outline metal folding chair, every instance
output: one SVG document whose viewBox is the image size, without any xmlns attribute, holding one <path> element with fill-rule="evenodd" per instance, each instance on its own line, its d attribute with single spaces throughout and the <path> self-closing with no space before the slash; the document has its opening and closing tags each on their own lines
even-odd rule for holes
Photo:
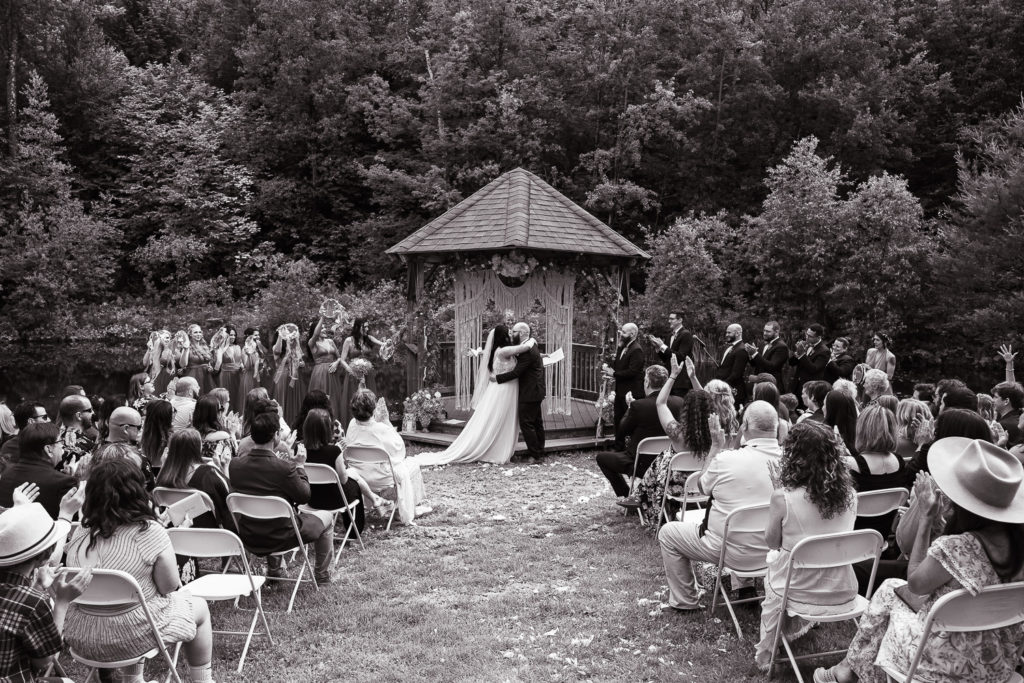
<svg viewBox="0 0 1024 683">
<path fill-rule="evenodd" d="M 154 487 L 152 494 L 153 498 L 157 505 L 166 507 L 178 502 L 194 494 L 198 494 L 206 506 L 209 512 L 216 512 L 214 504 L 212 500 L 206 492 L 195 489 L 180 489 L 168 487 Z"/>
<path fill-rule="evenodd" d="M 347 542 L 353 531 L 361 547 L 365 549 L 359 530 L 355 522 L 355 510 L 363 502 L 359 499 L 349 502 L 342 486 L 338 472 L 333 468 L 326 465 L 306 462 L 305 469 L 310 485 L 331 485 L 336 486 L 341 498 L 343 505 L 326 511 L 336 514 L 345 510 L 348 514 L 349 521 L 343 538 L 333 560 L 332 566 L 336 565 Z M 299 509 L 315 509 L 306 505 Z"/>
<path fill-rule="evenodd" d="M 661 514 L 666 522 L 670 521 L 666 508 L 667 501 L 671 500 L 682 503 L 682 509 L 685 513 L 686 505 L 691 502 L 699 505 L 708 501 L 709 497 L 700 493 L 698 485 L 694 484 L 692 493 L 689 488 L 691 480 L 695 482 L 699 477 L 700 471 L 705 464 L 691 452 L 686 451 L 673 454 L 667 469 L 663 491 L 663 499 L 661 505 Z M 674 472 L 691 472 L 692 474 L 688 476 L 684 488 L 684 494 L 682 498 L 668 494 L 669 484 Z M 696 479 L 692 478 L 694 474 L 698 475 Z"/>
<path fill-rule="evenodd" d="M 760 505 L 744 506 L 732 511 L 726 518 L 724 525 L 722 545 L 716 572 L 716 583 L 708 615 L 713 614 L 717 604 L 717 599 L 720 594 L 732 619 L 738 638 L 742 638 L 742 631 L 733 606 L 738 604 L 763 600 L 761 596 L 730 601 L 722 583 L 722 572 L 728 569 L 735 578 L 764 578 L 767 572 L 767 548 L 764 556 L 749 567 L 732 567 L 725 562 L 731 535 L 742 533 L 759 534 L 763 536 L 768 517 L 768 503 Z"/>
<path fill-rule="evenodd" d="M 182 682 L 176 670 L 176 663 L 169 653 L 146 599 L 136 579 L 124 571 L 104 569 L 93 569 L 91 582 L 82 594 L 72 602 L 84 611 L 95 610 L 112 611 L 119 613 L 141 607 L 157 645 L 140 656 L 121 660 L 98 660 L 90 659 L 79 654 L 72 647 L 69 651 L 72 659 L 90 668 L 85 683 L 89 683 L 99 669 L 117 669 L 133 665 L 161 654 L 168 667 L 168 678 L 180 683 Z"/>
<path fill-rule="evenodd" d="M 781 607 L 782 615 L 788 614 L 811 622 L 826 623 L 858 619 L 868 607 L 869 601 L 860 595 L 855 596 L 855 606 L 845 613 L 824 616 L 805 614 L 788 607 L 789 593 L 794 572 L 803 569 L 822 569 L 848 566 L 869 559 L 873 561 L 867 592 L 871 594 L 884 542 L 880 534 L 876 530 L 865 529 L 861 530 L 813 536 L 804 539 L 797 543 L 791 552 Z M 795 656 L 790 643 L 782 631 L 784 618 L 780 618 L 774 633 L 768 675 L 771 679 L 780 640 L 797 678 L 800 683 L 804 680 L 800 672 L 797 661 L 845 653 L 846 649 L 828 651 Z"/>
<path fill-rule="evenodd" d="M 395 474 L 393 465 L 389 455 L 383 448 L 373 446 L 347 445 L 344 452 L 344 461 L 357 470 L 359 465 L 371 465 L 385 462 L 388 470 L 391 474 L 393 486 L 395 490 L 395 501 L 386 528 L 388 532 L 399 507 L 398 479 Z"/>
<path fill-rule="evenodd" d="M 246 635 L 245 641 L 236 671 L 241 673 L 250 644 L 255 632 L 257 619 L 262 620 L 264 632 L 272 646 L 273 641 L 262 603 L 261 590 L 267 578 L 253 575 L 241 539 L 231 531 L 222 529 L 182 528 L 167 529 L 175 553 L 192 557 L 209 558 L 230 558 L 221 574 L 208 574 L 198 577 L 188 584 L 188 591 L 193 595 L 211 602 L 234 600 L 236 608 L 240 597 L 252 596 L 257 604 L 248 631 L 227 631 L 213 630 L 214 634 L 229 635 Z M 239 559 L 244 574 L 227 574 L 230 564 L 235 558 Z"/>
<path fill-rule="evenodd" d="M 901 672 L 892 667 L 880 667 L 885 671 L 888 681 L 895 681 L 899 683 L 912 682 L 932 631 L 955 632 L 975 632 L 992 630 L 1024 623 L 1024 582 L 989 585 L 973 596 L 965 589 L 956 590 L 941 597 L 931 607 L 925 619 L 918 645 L 907 672 Z M 1007 683 L 1022 683 L 1023 679 L 1020 674 L 1014 673 Z M 1018 651 L 1018 660 L 1022 652 Z"/>
<path fill-rule="evenodd" d="M 633 495 L 637 478 L 638 463 L 641 455 L 659 455 L 667 449 L 671 448 L 671 439 L 666 436 L 662 437 L 650 437 L 643 439 L 637 444 L 632 471 L 629 482 L 629 495 L 630 499 Z M 642 524 L 646 523 L 642 512 L 638 506 L 635 510 Z M 623 509 L 623 516 L 628 515 L 629 508 Z"/>
<path fill-rule="evenodd" d="M 892 488 L 857 493 L 857 517 L 875 517 L 885 515 L 904 505 L 908 499 L 909 493 L 905 488 Z"/>
<path fill-rule="evenodd" d="M 306 543 L 302 540 L 299 522 L 292 505 L 282 498 L 275 496 L 262 496 L 238 493 L 230 493 L 227 498 L 227 505 L 238 527 L 241 517 L 247 517 L 258 520 L 288 519 L 292 527 L 296 545 L 280 551 L 265 553 L 265 555 L 283 555 L 294 550 L 301 553 L 303 560 L 299 575 L 295 578 L 281 578 L 276 580 L 294 581 L 295 585 L 286 611 L 291 612 L 299 588 L 307 568 L 310 574 L 310 580 L 318 591 L 314 570 L 306 549 Z"/>
</svg>

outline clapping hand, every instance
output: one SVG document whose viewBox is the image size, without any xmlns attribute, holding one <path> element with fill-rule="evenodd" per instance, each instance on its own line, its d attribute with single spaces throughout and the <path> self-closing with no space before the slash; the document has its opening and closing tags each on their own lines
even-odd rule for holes
<svg viewBox="0 0 1024 683">
<path fill-rule="evenodd" d="M 713 447 L 720 449 L 724 448 L 726 444 L 726 436 L 719 419 L 717 415 L 709 415 L 708 420 L 708 424 Z"/>
<path fill-rule="evenodd" d="M 626 395 L 625 396 L 625 400 L 627 407 L 635 400 L 631 391 L 627 391 Z"/>
<path fill-rule="evenodd" d="M 659 348 L 665 345 L 662 339 L 654 335 L 648 335 L 648 338 L 652 345 Z"/>
<path fill-rule="evenodd" d="M 1018 354 L 1012 350 L 1012 345 L 1000 344 L 998 355 L 1008 364 L 1013 362 L 1015 357 Z"/>
<path fill-rule="evenodd" d="M 66 492 L 59 503 L 59 516 L 69 519 L 79 512 L 84 504 L 86 488 L 86 482 L 82 481 L 77 488 L 73 488 Z"/>
<path fill-rule="evenodd" d="M 695 375 L 695 366 L 693 361 L 688 355 L 685 359 L 685 365 L 687 376 L 691 378 Z"/>
<path fill-rule="evenodd" d="M 675 378 L 679 375 L 681 369 L 677 358 L 674 353 L 670 354 L 670 358 L 671 376 Z"/>
<path fill-rule="evenodd" d="M 941 511 L 941 501 L 939 497 L 938 491 L 930 474 L 921 472 L 915 481 L 913 489 L 918 502 L 919 507 L 922 513 L 922 520 L 927 519 L 930 524 Z"/>
<path fill-rule="evenodd" d="M 997 421 L 992 421 L 988 423 L 996 445 L 1005 449 L 1008 442 L 1008 431 Z"/>
<path fill-rule="evenodd" d="M 803 340 L 799 340 L 796 344 L 796 351 L 798 356 L 803 354 L 807 351 L 808 346 L 807 342 Z"/>
<path fill-rule="evenodd" d="M 16 487 L 12 493 L 13 505 L 23 505 L 33 503 L 38 497 L 41 492 L 37 483 L 26 482 Z"/>
<path fill-rule="evenodd" d="M 934 440 L 934 420 L 926 417 L 924 420 L 916 417 L 911 420 L 909 427 L 914 434 L 913 442 L 919 446 L 929 443 Z"/>
<path fill-rule="evenodd" d="M 77 572 L 73 573 L 66 571 L 59 572 L 52 584 L 55 596 L 58 602 L 70 602 L 82 595 L 91 582 L 92 572 L 92 568 L 84 568 Z"/>
<path fill-rule="evenodd" d="M 747 350 L 748 354 L 752 356 L 757 353 L 757 348 L 755 345 L 748 343 L 744 344 L 744 348 Z"/>
</svg>

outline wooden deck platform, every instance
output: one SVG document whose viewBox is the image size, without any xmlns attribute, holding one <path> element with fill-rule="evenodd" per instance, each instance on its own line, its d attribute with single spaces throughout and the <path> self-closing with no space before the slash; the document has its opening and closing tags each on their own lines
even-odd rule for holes
<svg viewBox="0 0 1024 683">
<path fill-rule="evenodd" d="M 572 415 L 556 414 L 544 414 L 545 438 L 545 452 L 549 453 L 570 450 L 585 450 L 604 448 L 606 438 L 595 439 L 595 429 L 598 412 L 592 401 L 572 398 Z M 447 397 L 443 399 L 448 415 L 448 420 L 432 423 L 430 432 L 400 432 L 406 443 L 433 446 L 444 448 L 451 444 L 460 432 L 471 415 L 470 411 L 456 410 L 454 397 Z M 514 454 L 518 455 L 526 453 L 526 444 L 519 440 Z M 605 437 L 609 435 L 610 429 L 605 428 Z"/>
</svg>

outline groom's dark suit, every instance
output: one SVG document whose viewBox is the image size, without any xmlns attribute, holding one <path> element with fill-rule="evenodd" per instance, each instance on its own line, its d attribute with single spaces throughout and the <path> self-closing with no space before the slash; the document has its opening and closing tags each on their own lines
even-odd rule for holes
<svg viewBox="0 0 1024 683">
<path fill-rule="evenodd" d="M 519 379 L 518 408 L 519 426 L 528 450 L 528 455 L 537 458 L 543 458 L 545 439 L 541 404 L 545 397 L 546 391 L 543 364 L 539 348 L 535 345 L 517 356 L 517 364 L 511 371 L 499 374 L 495 378 L 499 384 L 515 379 Z"/>
</svg>

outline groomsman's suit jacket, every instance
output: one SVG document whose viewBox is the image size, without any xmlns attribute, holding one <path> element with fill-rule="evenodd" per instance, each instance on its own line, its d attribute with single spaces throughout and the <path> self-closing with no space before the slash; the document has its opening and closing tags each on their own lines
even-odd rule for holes
<svg viewBox="0 0 1024 683">
<path fill-rule="evenodd" d="M 850 380 L 854 369 L 856 365 L 856 361 L 848 354 L 842 354 L 834 360 L 829 360 L 825 368 L 825 381 L 833 383 L 839 378 Z"/>
<path fill-rule="evenodd" d="M 671 369 L 671 358 L 673 354 L 681 367 L 685 367 L 685 360 L 687 356 L 694 358 L 693 351 L 693 337 L 691 332 L 682 326 L 678 331 L 672 334 L 666 342 L 666 349 L 658 354 L 667 369 Z M 683 396 L 689 389 L 689 381 L 675 381 L 672 390 L 672 395 Z M 685 371 L 682 376 L 685 377 Z"/>
<path fill-rule="evenodd" d="M 613 367 L 615 397 L 614 402 L 614 418 L 616 433 L 616 450 L 624 450 L 624 443 L 618 438 L 618 428 L 627 409 L 626 396 L 627 392 L 632 392 L 634 399 L 644 397 L 644 354 L 637 340 L 632 340 L 625 347 L 617 349 Z"/>
<path fill-rule="evenodd" d="M 733 388 L 736 403 L 746 403 L 746 368 L 749 356 L 741 340 L 733 344 L 727 349 L 714 377 L 724 381 Z"/>
<path fill-rule="evenodd" d="M 823 342 L 819 342 L 814 348 L 809 350 L 801 357 L 794 356 L 790 358 L 789 363 L 796 366 L 792 390 L 799 398 L 802 384 L 812 381 L 825 380 L 825 369 L 831 357 L 831 351 Z"/>
<path fill-rule="evenodd" d="M 776 380 L 776 384 L 780 394 L 786 393 L 783 370 L 789 359 L 789 350 L 787 344 L 780 338 L 776 338 L 771 342 L 761 347 L 756 354 L 750 360 L 751 365 L 756 369 L 757 374 L 768 373 L 774 376 Z"/>
</svg>

